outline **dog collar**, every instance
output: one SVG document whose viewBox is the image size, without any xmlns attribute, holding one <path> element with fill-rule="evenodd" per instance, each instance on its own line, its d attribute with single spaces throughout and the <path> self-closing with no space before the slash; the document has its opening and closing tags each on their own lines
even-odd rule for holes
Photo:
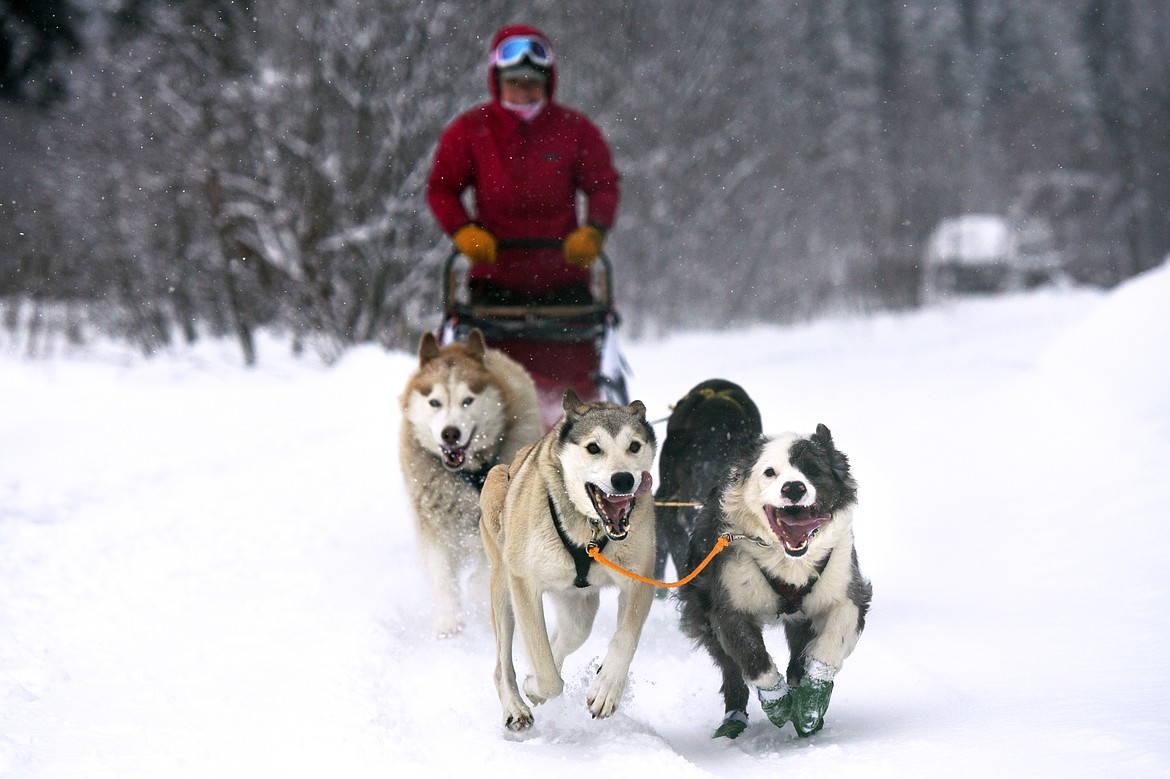
<svg viewBox="0 0 1170 779">
<path fill-rule="evenodd" d="M 578 588 L 586 588 L 590 586 L 587 579 L 590 567 L 593 561 L 589 555 L 587 548 L 579 546 L 568 537 L 565 531 L 551 494 L 548 494 L 548 501 L 549 510 L 554 522 L 554 526 L 562 543 L 572 558 L 576 569 L 576 576 L 573 584 Z M 596 545 L 599 551 L 603 551 L 608 541 L 608 537 L 603 537 Z"/>
</svg>

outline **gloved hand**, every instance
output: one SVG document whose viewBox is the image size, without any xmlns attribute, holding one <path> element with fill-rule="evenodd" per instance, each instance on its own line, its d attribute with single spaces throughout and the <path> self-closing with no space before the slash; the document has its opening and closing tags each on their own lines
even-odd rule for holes
<svg viewBox="0 0 1170 779">
<path fill-rule="evenodd" d="M 491 264 L 495 263 L 498 255 L 498 248 L 496 239 L 490 232 L 472 223 L 468 223 L 459 229 L 453 234 L 452 238 L 458 250 L 468 258 L 472 264 L 479 264 L 484 263 Z"/>
<path fill-rule="evenodd" d="M 568 235 L 564 241 L 563 248 L 565 259 L 568 264 L 584 268 L 588 268 L 601 251 L 605 235 L 602 230 L 592 225 L 585 225 L 578 228 Z"/>
</svg>

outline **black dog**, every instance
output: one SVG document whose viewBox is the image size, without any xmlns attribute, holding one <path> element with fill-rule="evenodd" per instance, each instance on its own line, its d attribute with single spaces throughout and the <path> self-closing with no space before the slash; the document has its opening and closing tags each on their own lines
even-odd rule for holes
<svg viewBox="0 0 1170 779">
<path fill-rule="evenodd" d="M 762 434 L 761 415 L 755 403 L 739 385 L 723 379 L 710 379 L 697 385 L 676 403 L 670 416 L 659 462 L 659 488 L 655 496 L 658 503 L 701 503 L 713 497 L 729 465 L 752 449 Z M 697 506 L 658 505 L 656 509 L 657 539 L 655 578 L 661 580 L 664 576 L 667 557 L 671 557 L 676 571 L 681 576 L 688 572 L 685 567 L 687 547 L 698 510 Z"/>
</svg>

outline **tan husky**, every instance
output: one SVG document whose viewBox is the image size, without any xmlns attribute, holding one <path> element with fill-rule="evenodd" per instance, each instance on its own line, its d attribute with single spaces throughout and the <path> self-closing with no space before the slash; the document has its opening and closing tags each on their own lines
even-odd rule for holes
<svg viewBox="0 0 1170 779">
<path fill-rule="evenodd" d="M 478 535 L 479 493 L 487 473 L 495 463 L 510 463 L 520 448 L 537 440 L 544 433 L 533 380 L 520 365 L 496 350 L 487 349 L 481 332 L 473 328 L 465 342 L 440 347 L 431 332 L 423 334 L 418 351 L 419 367 L 409 380 L 401 399 L 400 460 L 416 523 L 418 542 L 435 601 L 435 628 L 440 638 L 456 634 L 462 627 L 459 592 L 461 570 L 476 562 L 482 568 L 483 557 Z"/>
<path fill-rule="evenodd" d="M 531 709 L 520 696 L 513 659 L 514 630 L 517 622 L 534 672 L 523 682 L 525 696 L 535 705 L 562 694 L 561 671 L 564 659 L 587 640 L 599 607 L 599 587 L 613 585 L 619 589 L 617 627 L 585 702 L 595 719 L 613 715 L 624 691 L 628 671 L 653 599 L 653 587 L 613 571 L 587 556 L 588 545 L 596 544 L 610 561 L 644 577 L 652 575 L 656 548 L 651 469 L 656 451 L 656 439 L 640 400 L 625 406 L 601 402 L 583 403 L 571 388 L 563 397 L 564 416 L 540 441 L 522 450 L 510 466 L 498 465 L 490 472 L 481 497 L 481 535 L 490 565 L 491 612 L 497 651 L 494 679 L 502 706 L 505 728 L 524 732 L 534 724 Z M 541 597 L 547 592 L 556 610 L 555 628 L 549 637 Z"/>
</svg>

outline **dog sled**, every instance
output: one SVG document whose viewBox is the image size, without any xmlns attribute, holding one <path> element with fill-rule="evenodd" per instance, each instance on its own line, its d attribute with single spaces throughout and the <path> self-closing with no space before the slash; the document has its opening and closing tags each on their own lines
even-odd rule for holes
<svg viewBox="0 0 1170 779">
<path fill-rule="evenodd" d="M 545 428 L 550 429 L 562 415 L 563 392 L 570 387 L 585 401 L 603 400 L 624 404 L 629 402 L 625 379 L 628 368 L 618 348 L 616 333 L 619 317 L 613 303 L 611 262 L 604 252 L 592 263 L 590 285 L 593 302 L 579 305 L 503 305 L 472 303 L 466 285 L 468 263 L 459 250 L 453 250 L 444 263 L 442 281 L 443 319 L 438 337 L 442 344 L 463 340 L 473 327 L 481 330 L 489 346 L 498 349 L 520 363 L 531 375 L 536 386 Z M 499 248 L 557 248 L 562 244 L 559 240 L 501 240 Z"/>
</svg>

